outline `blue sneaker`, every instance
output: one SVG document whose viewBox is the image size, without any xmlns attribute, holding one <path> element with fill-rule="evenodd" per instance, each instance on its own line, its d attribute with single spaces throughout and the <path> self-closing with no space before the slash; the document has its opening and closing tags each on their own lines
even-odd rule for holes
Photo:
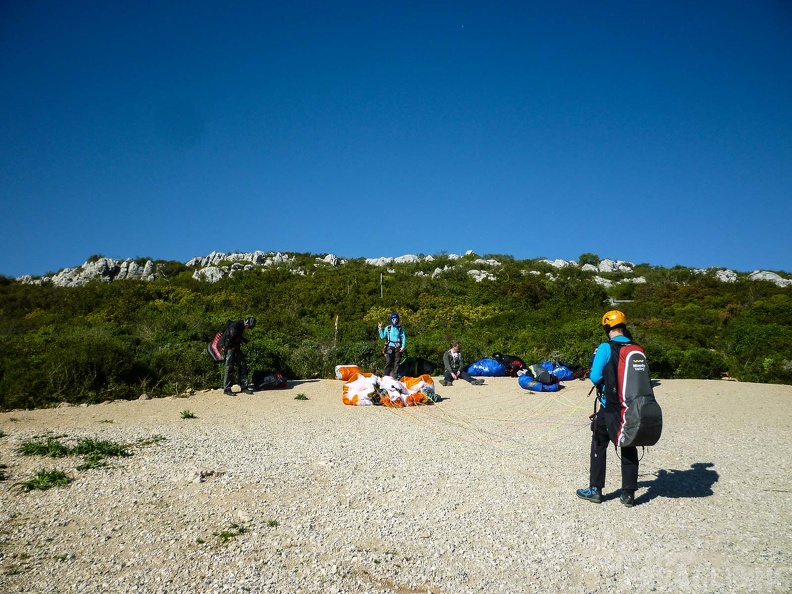
<svg viewBox="0 0 792 594">
<path fill-rule="evenodd" d="M 601 488 L 592 486 L 585 489 L 579 489 L 575 492 L 579 498 L 598 504 L 602 502 Z"/>
<path fill-rule="evenodd" d="M 634 492 L 625 490 L 623 490 L 620 496 L 620 502 L 627 507 L 632 507 L 635 505 L 635 501 Z"/>
</svg>

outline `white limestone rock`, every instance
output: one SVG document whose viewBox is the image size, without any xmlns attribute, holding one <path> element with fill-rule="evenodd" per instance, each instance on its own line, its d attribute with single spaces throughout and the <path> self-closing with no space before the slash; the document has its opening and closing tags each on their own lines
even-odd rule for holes
<svg viewBox="0 0 792 594">
<path fill-rule="evenodd" d="M 496 267 L 496 266 L 500 266 L 502 264 L 500 262 L 494 259 L 483 259 L 479 258 L 473 262 L 473 265 L 484 265 Z"/>
<path fill-rule="evenodd" d="M 755 281 L 768 281 L 773 283 L 780 287 L 786 287 L 792 285 L 792 280 L 783 278 L 776 273 L 768 271 L 755 271 L 750 274 L 748 278 Z"/>
<path fill-rule="evenodd" d="M 487 271 L 473 269 L 468 271 L 468 275 L 473 278 L 476 282 L 480 282 L 484 280 L 488 280 L 493 281 L 497 278 L 491 273 Z"/>
<path fill-rule="evenodd" d="M 715 267 L 704 269 L 694 269 L 693 273 L 704 275 L 712 273 L 715 277 L 715 278 L 721 282 L 730 283 L 735 283 L 738 279 L 736 272 L 728 269 L 723 269 Z"/>
<path fill-rule="evenodd" d="M 722 282 L 728 283 L 732 283 L 737 282 L 738 278 L 736 272 L 728 269 L 723 269 L 721 270 L 717 270 L 715 273 L 716 278 Z"/>
<path fill-rule="evenodd" d="M 225 277 L 228 270 L 226 266 L 221 268 L 213 266 L 208 266 L 206 267 L 200 268 L 193 273 L 193 279 L 213 283 L 218 281 Z"/>
<path fill-rule="evenodd" d="M 562 259 L 550 260 L 546 259 L 541 260 L 541 262 L 548 264 L 554 267 L 559 269 L 571 266 L 577 267 L 578 263 L 574 261 L 566 261 Z"/>
<path fill-rule="evenodd" d="M 603 278 L 599 276 L 595 276 L 593 280 L 598 284 L 607 289 L 609 289 L 613 286 L 613 282 L 607 279 Z"/>
</svg>

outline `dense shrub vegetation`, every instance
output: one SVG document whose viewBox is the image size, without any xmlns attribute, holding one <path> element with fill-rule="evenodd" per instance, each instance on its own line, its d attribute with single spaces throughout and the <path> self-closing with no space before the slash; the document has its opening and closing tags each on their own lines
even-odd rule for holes
<svg viewBox="0 0 792 594">
<path fill-rule="evenodd" d="M 253 315 L 259 318 L 246 349 L 250 369 L 277 369 L 290 378 L 330 378 L 337 363 L 356 364 L 371 372 L 381 370 L 382 359 L 375 326 L 393 310 L 400 312 L 408 337 L 408 354 L 439 362 L 450 339 L 460 340 L 469 362 L 498 351 L 519 356 L 531 363 L 552 359 L 588 366 L 590 354 L 603 337 L 598 322 L 612 298 L 633 300 L 617 306 L 626 313 L 634 337 L 647 348 L 654 376 L 665 378 L 720 378 L 724 373 L 743 381 L 792 383 L 792 288 L 742 278 L 731 284 L 681 267 L 668 269 L 641 264 L 634 271 L 648 282 L 617 284 L 608 292 L 593 280 L 594 275 L 573 267 L 556 269 L 538 260 L 516 261 L 508 256 L 486 256 L 503 262 L 489 270 L 496 279 L 476 282 L 467 273 L 477 255 L 453 260 L 441 254 L 432 261 L 379 268 L 355 259 L 334 268 L 310 254 L 296 254 L 292 263 L 237 273 L 214 284 L 192 280 L 192 270 L 177 262 L 157 262 L 167 276 L 154 282 L 135 281 L 95 282 L 76 288 L 24 284 L 0 278 L 0 337 L 5 348 L 0 361 L 0 409 L 42 407 L 63 401 L 78 403 L 174 394 L 184 390 L 220 386 L 221 370 L 206 354 L 206 342 L 228 320 Z M 617 281 L 634 276 L 613 273 L 599 275 Z M 581 262 L 598 262 L 596 255 L 583 254 Z M 432 278 L 435 268 L 446 270 Z"/>
</svg>

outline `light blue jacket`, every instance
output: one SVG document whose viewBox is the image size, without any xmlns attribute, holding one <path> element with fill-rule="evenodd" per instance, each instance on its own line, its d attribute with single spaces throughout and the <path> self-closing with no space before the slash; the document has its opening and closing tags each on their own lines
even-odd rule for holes
<svg viewBox="0 0 792 594">
<path fill-rule="evenodd" d="M 388 341 L 388 346 L 398 343 L 402 349 L 406 349 L 406 336 L 402 327 L 398 326 L 389 325 L 379 330 L 379 337 Z"/>
<path fill-rule="evenodd" d="M 611 348 L 608 342 L 603 342 L 598 346 L 589 375 L 590 380 L 596 385 L 600 385 L 603 380 L 603 373 L 606 366 L 610 361 L 611 357 Z M 622 342 L 627 343 L 632 341 L 624 335 L 617 335 L 612 340 L 618 342 Z M 602 389 L 601 403 L 602 407 L 606 406 L 605 388 L 603 384 Z"/>
</svg>

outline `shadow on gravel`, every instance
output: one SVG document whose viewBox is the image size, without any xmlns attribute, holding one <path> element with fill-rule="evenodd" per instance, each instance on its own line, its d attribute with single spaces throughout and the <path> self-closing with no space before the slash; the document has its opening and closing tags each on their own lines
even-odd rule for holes
<svg viewBox="0 0 792 594">
<path fill-rule="evenodd" d="M 690 498 L 707 497 L 713 495 L 712 487 L 719 479 L 718 471 L 712 470 L 714 463 L 693 463 L 690 469 L 682 470 L 670 470 L 660 469 L 655 475 L 656 479 L 649 481 L 643 481 L 638 483 L 639 488 L 646 487 L 647 491 L 636 498 L 636 505 L 645 503 L 657 497 L 680 498 Z"/>
</svg>

